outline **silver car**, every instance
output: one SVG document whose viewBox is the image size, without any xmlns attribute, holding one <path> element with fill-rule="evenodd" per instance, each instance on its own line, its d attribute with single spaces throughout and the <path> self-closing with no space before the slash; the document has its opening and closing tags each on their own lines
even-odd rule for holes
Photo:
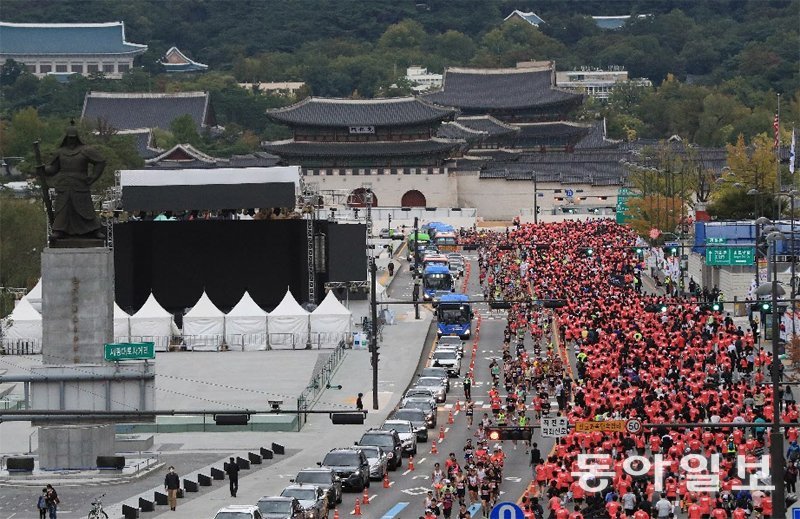
<svg viewBox="0 0 800 519">
<path fill-rule="evenodd" d="M 280 496 L 285 497 L 293 497 L 297 499 L 304 510 L 307 519 L 321 519 L 327 517 L 328 509 L 327 495 L 325 491 L 316 485 L 310 485 L 294 484 L 287 487 L 281 492 Z"/>
<path fill-rule="evenodd" d="M 401 408 L 393 412 L 392 419 L 399 420 L 406 420 L 410 421 L 417 436 L 418 442 L 428 442 L 428 418 L 426 413 L 424 410 L 415 408 Z"/>
<path fill-rule="evenodd" d="M 359 449 L 363 452 L 367 459 L 369 464 L 369 474 L 371 479 L 376 480 L 381 480 L 388 471 L 388 457 L 387 453 L 377 446 L 359 446 Z"/>
<path fill-rule="evenodd" d="M 446 369 L 441 367 L 435 367 L 429 366 L 423 368 L 419 374 L 420 377 L 439 377 L 446 386 L 447 391 L 451 390 L 450 389 L 449 380 L 449 375 Z"/>
<path fill-rule="evenodd" d="M 437 406 L 434 400 L 429 398 L 411 397 L 403 400 L 401 408 L 418 409 L 425 413 L 425 420 L 428 428 L 434 428 L 437 423 Z"/>
<path fill-rule="evenodd" d="M 437 377 L 421 377 L 416 380 L 413 387 L 418 388 L 428 389 L 432 391 L 437 402 L 438 403 L 442 403 L 446 401 L 446 385 Z"/>
<path fill-rule="evenodd" d="M 459 353 L 454 350 L 437 350 L 432 354 L 431 361 L 432 366 L 446 369 L 450 376 L 456 376 L 460 375 L 461 369 L 461 359 Z"/>
<path fill-rule="evenodd" d="M 400 438 L 402 443 L 404 453 L 408 455 L 417 455 L 417 436 L 414 428 L 411 422 L 407 420 L 393 420 L 386 420 L 380 428 L 384 430 L 395 430 Z"/>
</svg>

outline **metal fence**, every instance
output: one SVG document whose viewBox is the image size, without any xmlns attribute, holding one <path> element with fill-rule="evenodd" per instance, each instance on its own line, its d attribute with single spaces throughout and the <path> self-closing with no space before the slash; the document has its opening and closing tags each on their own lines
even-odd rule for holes
<svg viewBox="0 0 800 519">
<path fill-rule="evenodd" d="M 42 344 L 41 340 L 33 339 L 3 339 L 0 343 L 0 354 L 5 355 L 27 355 L 42 354 Z"/>
<path fill-rule="evenodd" d="M 346 341 L 341 341 L 331 353 L 325 363 L 313 373 L 310 382 L 297 399 L 298 420 L 297 421 L 299 432 L 307 420 L 308 414 L 303 412 L 311 409 L 319 397 L 328 387 L 332 379 L 334 372 L 345 355 L 347 347 Z"/>
</svg>

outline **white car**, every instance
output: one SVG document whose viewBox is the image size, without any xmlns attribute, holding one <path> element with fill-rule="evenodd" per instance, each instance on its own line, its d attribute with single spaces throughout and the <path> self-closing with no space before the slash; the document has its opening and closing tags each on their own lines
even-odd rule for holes
<svg viewBox="0 0 800 519">
<path fill-rule="evenodd" d="M 369 464 L 370 478 L 374 480 L 381 480 L 388 470 L 388 457 L 387 453 L 377 446 L 359 446 L 359 448 L 365 455 Z"/>
<path fill-rule="evenodd" d="M 413 388 L 419 388 L 431 390 L 433 393 L 437 403 L 443 403 L 446 399 L 446 385 L 437 377 L 419 377 L 414 383 Z"/>
<path fill-rule="evenodd" d="M 436 349 L 445 347 L 456 348 L 459 352 L 463 354 L 464 348 L 464 341 L 460 337 L 453 335 L 444 335 L 439 337 L 436 343 Z"/>
<path fill-rule="evenodd" d="M 262 519 L 262 516 L 258 507 L 253 505 L 229 505 L 219 510 L 213 519 Z"/>
<path fill-rule="evenodd" d="M 407 420 L 386 420 L 380 428 L 384 430 L 395 430 L 397 433 L 402 443 L 404 453 L 408 455 L 417 455 L 417 435 L 411 422 Z"/>
</svg>

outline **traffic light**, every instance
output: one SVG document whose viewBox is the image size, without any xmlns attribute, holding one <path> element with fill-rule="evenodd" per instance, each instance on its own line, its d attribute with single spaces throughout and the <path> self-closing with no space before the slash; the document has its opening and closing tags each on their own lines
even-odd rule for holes
<svg viewBox="0 0 800 519">
<path fill-rule="evenodd" d="M 532 428 L 525 426 L 505 426 L 503 427 L 493 427 L 487 428 L 487 438 L 491 441 L 502 441 L 507 440 L 530 441 L 532 437 Z"/>
<path fill-rule="evenodd" d="M 723 304 L 720 302 L 714 302 L 711 306 L 712 310 L 717 312 L 722 310 L 723 308 Z"/>
<path fill-rule="evenodd" d="M 771 303 L 767 302 L 763 302 L 762 304 L 761 302 L 761 310 L 767 312 L 771 311 Z"/>
<path fill-rule="evenodd" d="M 551 299 L 543 302 L 542 306 L 545 308 L 560 308 L 566 305 L 566 300 L 560 299 Z"/>
</svg>

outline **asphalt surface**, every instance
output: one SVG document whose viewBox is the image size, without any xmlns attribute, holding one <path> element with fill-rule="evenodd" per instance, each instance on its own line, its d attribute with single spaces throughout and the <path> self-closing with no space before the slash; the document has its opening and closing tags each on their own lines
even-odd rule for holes
<svg viewBox="0 0 800 519">
<path fill-rule="evenodd" d="M 430 477 L 435 462 L 439 462 L 442 467 L 450 452 L 455 452 L 458 460 L 463 463 L 463 447 L 468 438 L 473 438 L 477 426 L 467 429 L 466 417 L 463 411 L 455 411 L 455 402 L 465 403 L 461 378 L 452 378 L 446 402 L 439 405 L 436 428 L 429 430 L 429 440 L 438 439 L 440 427 L 444 429 L 445 439 L 441 442 L 437 441 L 438 454 L 430 453 L 432 442 L 418 444 L 418 454 L 414 460 L 415 470 L 408 469 L 408 459 L 404 457 L 403 468 L 389 474 L 390 488 L 385 489 L 381 483 L 374 482 L 369 490 L 369 504 L 361 506 L 362 518 L 383 518 L 391 510 L 403 503 L 407 504 L 396 517 L 418 517 L 424 514 L 424 496 L 431 487 Z M 475 403 L 474 420 L 476 425 L 484 413 L 490 413 L 488 398 L 491 378 L 489 367 L 492 357 L 502 357 L 503 333 L 506 325 L 505 312 L 491 311 L 486 303 L 477 303 L 473 308 L 476 318 L 473 322 L 473 337 L 477 333 L 477 338 L 466 342 L 462 364 L 462 378 L 468 369 L 473 353 L 475 359 L 472 398 Z M 521 441 L 515 450 L 511 441 L 501 442 L 507 456 L 504 467 L 500 501 L 517 502 L 530 484 L 532 474 L 525 448 Z M 456 288 L 473 299 L 481 299 L 482 295 L 478 281 L 477 254 L 466 252 L 465 256 L 469 261 L 471 273 L 465 287 L 461 281 Z M 354 501 L 361 495 L 346 494 L 340 508 L 340 516 L 354 515 Z M 538 443 L 543 456 L 548 454 L 553 446 L 553 439 L 541 439 L 538 428 L 534 433 L 533 441 Z M 432 345 L 432 340 L 425 348 L 419 367 L 426 366 Z M 526 347 L 531 351 L 530 336 L 526 336 Z M 449 412 L 453 413 L 454 424 L 448 424 Z M 399 289 L 399 296 L 405 295 L 404 289 Z"/>
</svg>

